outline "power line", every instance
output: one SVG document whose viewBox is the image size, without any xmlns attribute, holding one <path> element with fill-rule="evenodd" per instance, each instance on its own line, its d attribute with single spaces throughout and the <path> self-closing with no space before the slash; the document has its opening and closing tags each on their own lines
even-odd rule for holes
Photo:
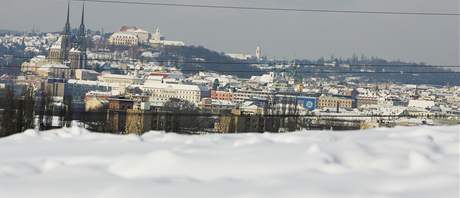
<svg viewBox="0 0 460 198">
<path fill-rule="evenodd" d="M 214 61 L 194 61 L 172 60 L 163 60 L 159 59 L 161 60 L 156 60 L 151 62 L 165 63 L 186 64 L 210 64 L 233 65 L 256 65 L 279 64 L 299 66 L 325 66 L 324 64 L 318 63 L 291 63 L 288 61 L 271 62 L 267 63 L 257 62 L 246 62 Z M 343 64 L 352 67 L 406 67 L 429 68 L 460 68 L 460 65 L 432 65 L 410 64 Z M 142 60 L 136 59 L 124 59 L 102 58 L 87 58 L 86 61 L 99 61 L 122 62 L 138 62 Z M 30 56 L 13 56 L 12 59 L 21 59 L 26 60 L 34 58 Z M 64 60 L 64 58 L 53 58 L 47 57 L 48 60 Z"/>
<path fill-rule="evenodd" d="M 402 74 L 400 75 L 409 74 L 460 74 L 460 72 L 448 71 L 307 71 L 297 70 L 296 72 L 300 74 Z M 278 72 L 289 72 L 293 69 L 278 69 L 256 70 L 233 70 L 211 69 L 179 69 L 176 71 L 187 72 L 214 72 L 237 73 L 255 73 Z M 7 70 L 14 70 L 22 68 L 34 68 L 38 69 L 41 67 L 29 66 L 0 66 L 0 67 Z M 78 70 L 75 68 L 55 68 L 58 70 Z M 136 69 L 132 69 L 112 68 L 114 69 L 124 71 L 133 71 Z M 154 72 L 156 71 L 151 71 Z"/>
<path fill-rule="evenodd" d="M 197 8 L 220 9 L 245 10 L 264 11 L 292 12 L 300 12 L 323 13 L 358 14 L 369 14 L 392 15 L 412 15 L 435 16 L 460 16 L 460 13 L 454 13 L 432 12 L 413 12 L 391 11 L 378 11 L 356 10 L 344 10 L 322 9 L 314 9 L 292 8 L 285 8 L 263 7 L 235 6 L 219 5 L 195 4 L 173 3 L 147 2 L 122 1 L 118 0 L 73 0 L 76 1 L 83 1 L 95 3 L 125 4 L 136 5 L 160 6 L 167 7 L 182 7 Z"/>
<path fill-rule="evenodd" d="M 460 66 L 449 65 L 441 66 L 426 65 L 404 64 L 359 64 L 355 65 L 351 64 L 347 71 L 330 71 L 336 67 L 328 68 L 319 68 L 321 71 L 315 71 L 307 70 L 310 68 L 293 68 L 302 74 L 398 74 L 402 75 L 407 74 L 456 74 L 460 72 L 444 70 L 440 71 L 384 71 L 353 71 L 353 67 L 357 67 L 360 69 L 371 67 L 381 69 L 387 69 L 384 67 L 397 68 L 405 68 L 403 67 L 412 68 L 429 68 L 436 69 L 455 68 Z M 234 70 L 227 69 L 211 68 L 213 69 L 199 68 L 193 69 L 178 69 L 179 71 L 186 72 L 213 72 L 236 73 L 255 73 L 278 72 L 289 72 L 293 70 L 292 68 L 273 68 L 269 69 L 251 68 L 244 70 L 232 69 Z M 256 62 L 233 62 L 211 61 L 189 61 L 167 60 L 157 60 L 153 62 L 165 63 L 186 64 L 219 64 L 224 65 L 247 64 L 256 64 Z M 101 58 L 88 58 L 87 61 L 101 61 L 124 62 L 138 62 L 138 59 L 123 59 Z M 12 65 L 6 66 L 0 66 L 0 68 L 8 70 L 16 70 L 20 68 L 33 68 L 37 69 L 40 67 L 32 66 L 16 66 Z M 306 63 L 304 64 L 296 64 L 294 65 L 302 66 L 325 67 L 324 64 L 318 64 Z M 13 56 L 14 59 L 29 59 L 34 58 L 29 56 L 25 57 Z M 135 69 L 125 68 L 127 69 L 119 68 L 112 68 L 123 71 L 132 71 Z M 63 60 L 63 58 L 46 58 L 49 60 Z M 74 68 L 58 68 L 65 70 L 77 70 Z M 285 62 L 281 64 L 290 64 Z"/>
</svg>

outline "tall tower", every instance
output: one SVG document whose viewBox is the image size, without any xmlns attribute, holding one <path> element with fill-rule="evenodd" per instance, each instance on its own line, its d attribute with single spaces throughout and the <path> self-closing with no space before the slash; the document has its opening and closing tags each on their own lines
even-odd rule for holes
<svg viewBox="0 0 460 198">
<path fill-rule="evenodd" d="M 80 68 L 81 68 L 85 69 L 87 65 L 87 47 L 86 28 L 84 23 L 85 13 L 85 3 L 83 3 L 82 11 L 81 22 L 78 33 L 78 49 L 80 52 L 79 61 L 78 59 L 79 63 Z"/>
<path fill-rule="evenodd" d="M 260 46 L 257 46 L 256 51 L 256 56 L 257 60 L 261 60 L 262 55 L 261 48 Z"/>
<path fill-rule="evenodd" d="M 153 36 L 153 39 L 156 41 L 160 41 L 161 39 L 161 35 L 159 26 L 157 26 L 155 30 L 155 32 Z"/>
<path fill-rule="evenodd" d="M 67 16 L 66 21 L 63 32 L 62 33 L 61 48 L 60 57 L 58 58 L 62 59 L 57 61 L 64 63 L 69 60 L 69 53 L 71 46 L 71 36 L 70 19 L 69 21 L 70 13 L 70 1 L 68 2 L 67 11 Z"/>
</svg>

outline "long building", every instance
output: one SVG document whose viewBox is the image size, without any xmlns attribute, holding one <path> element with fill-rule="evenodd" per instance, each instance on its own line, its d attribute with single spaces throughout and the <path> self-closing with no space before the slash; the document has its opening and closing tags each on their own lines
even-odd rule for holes
<svg viewBox="0 0 460 198">
<path fill-rule="evenodd" d="M 239 90 L 233 93 L 233 101 L 239 104 L 240 104 L 247 100 L 258 99 L 265 99 L 265 100 L 269 99 L 270 95 L 272 95 L 274 94 L 268 91 L 263 91 L 245 90 Z"/>
<path fill-rule="evenodd" d="M 354 100 L 350 98 L 335 97 L 327 96 L 322 96 L 318 98 L 318 108 L 337 108 L 337 106 L 341 107 L 342 108 L 353 108 Z"/>
<path fill-rule="evenodd" d="M 135 76 L 129 75 L 108 74 L 101 74 L 103 75 L 99 76 L 99 80 L 103 82 L 116 84 L 120 86 L 121 87 L 126 87 L 130 85 L 137 85 L 142 84 L 143 80 L 142 78 L 139 78 Z"/>
<path fill-rule="evenodd" d="M 137 36 L 133 34 L 125 32 L 115 32 L 109 39 L 109 45 L 116 46 L 130 47 L 137 46 L 139 42 L 139 40 Z"/>
<path fill-rule="evenodd" d="M 201 90 L 199 86 L 195 85 L 174 84 L 170 84 L 155 82 L 147 83 L 142 86 L 142 89 L 150 95 L 150 101 L 154 105 L 160 105 L 160 106 L 172 98 L 175 98 L 188 101 L 198 105 L 200 101 L 201 97 Z"/>
</svg>

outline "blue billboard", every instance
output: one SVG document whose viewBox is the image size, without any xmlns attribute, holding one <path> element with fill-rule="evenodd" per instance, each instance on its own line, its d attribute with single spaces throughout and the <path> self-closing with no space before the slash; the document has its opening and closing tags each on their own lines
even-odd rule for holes
<svg viewBox="0 0 460 198">
<path fill-rule="evenodd" d="M 308 110 L 312 111 L 316 109 L 317 107 L 317 99 L 313 97 L 297 97 L 297 104 Z"/>
</svg>

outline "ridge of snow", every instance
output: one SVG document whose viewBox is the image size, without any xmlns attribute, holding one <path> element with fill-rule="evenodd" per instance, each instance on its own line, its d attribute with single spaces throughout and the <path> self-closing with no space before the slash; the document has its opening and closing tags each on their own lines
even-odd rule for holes
<svg viewBox="0 0 460 198">
<path fill-rule="evenodd" d="M 84 129 L 75 127 L 39 132 L 31 130 L 0 139 L 0 197 L 42 197 L 46 198 L 63 197 L 202 197 L 262 197 L 266 198 L 277 197 L 382 197 L 389 198 L 418 197 L 457 197 L 459 193 L 459 146 L 460 126 L 448 127 L 403 127 L 345 132 L 311 131 L 275 134 L 271 133 L 255 134 L 215 134 L 190 136 L 159 132 L 150 132 L 141 136 L 131 135 L 122 136 L 109 134 L 91 133 Z"/>
</svg>

